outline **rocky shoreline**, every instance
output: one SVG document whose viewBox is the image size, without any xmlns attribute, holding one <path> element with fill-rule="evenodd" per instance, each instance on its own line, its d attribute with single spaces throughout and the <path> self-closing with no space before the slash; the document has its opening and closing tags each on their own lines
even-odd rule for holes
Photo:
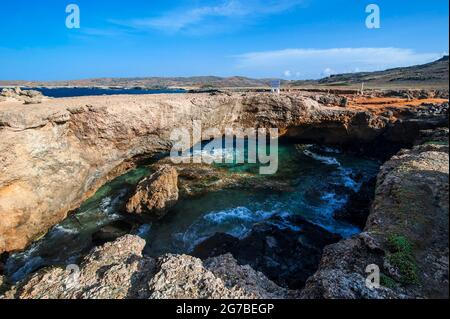
<svg viewBox="0 0 450 319">
<path fill-rule="evenodd" d="M 383 165 L 377 180 L 374 202 L 363 234 L 335 243 L 327 242 L 318 270 L 309 279 L 303 278 L 299 288 L 306 282 L 305 289 L 291 291 L 281 287 L 248 266 L 241 266 L 232 256 L 218 252 L 214 256 L 202 255 L 204 261 L 188 256 L 163 256 L 157 259 L 142 256 L 143 239 L 128 235 L 94 250 L 84 258 L 77 287 L 67 290 L 67 278 L 71 278 L 67 270 L 56 268 L 43 270 L 10 289 L 3 295 L 7 298 L 302 298 L 448 298 L 448 129 L 437 129 L 448 125 L 448 102 L 427 105 L 425 101 L 418 107 L 389 106 L 365 110 L 354 104 L 356 98 L 350 97 L 344 107 L 341 98 L 334 100 L 340 105 L 324 105 L 309 94 L 294 94 L 284 95 L 223 93 L 211 95 L 207 94 L 170 96 L 76 98 L 47 101 L 36 106 L 7 102 L 0 103 L 0 144 L 2 168 L 0 180 L 0 252 L 20 250 L 55 224 L 106 181 L 132 167 L 137 161 L 166 151 L 170 148 L 169 133 L 173 128 L 183 126 L 190 127 L 193 118 L 203 121 L 206 127 L 278 127 L 284 137 L 298 141 L 325 144 L 337 144 L 357 150 L 374 144 L 417 145 L 409 150 L 403 150 Z M 382 272 L 382 288 L 372 290 L 365 286 L 365 270 L 369 263 L 378 265 Z M 258 236 L 267 237 L 262 230 Z"/>
</svg>

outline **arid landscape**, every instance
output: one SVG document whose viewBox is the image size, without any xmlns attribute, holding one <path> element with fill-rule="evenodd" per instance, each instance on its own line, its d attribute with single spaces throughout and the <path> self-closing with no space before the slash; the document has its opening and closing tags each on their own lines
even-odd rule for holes
<svg viewBox="0 0 450 319">
<path fill-rule="evenodd" d="M 449 72 L 448 55 L 436 61 L 424 65 L 392 69 L 376 72 L 337 74 L 319 80 L 297 81 L 281 80 L 284 89 L 310 88 L 314 89 L 321 88 L 326 88 L 360 89 L 362 82 L 368 88 L 376 89 L 397 88 L 397 89 L 412 88 L 418 89 L 423 88 L 448 88 Z M 69 81 L 5 81 L 0 80 L 0 86 L 9 87 L 19 86 L 24 87 L 91 87 L 124 88 L 154 89 L 159 88 L 181 88 L 189 90 L 214 89 L 226 88 L 231 89 L 258 89 L 267 90 L 275 79 L 255 79 L 243 77 L 231 77 L 227 78 L 210 76 L 200 76 L 198 77 L 160 78 L 156 77 L 150 78 L 106 78 Z"/>
<path fill-rule="evenodd" d="M 396 307 L 406 317 L 418 307 L 430 314 L 449 297 L 449 1 L 404 1 L 282 0 L 72 1 L 68 3 L 43 0 L 25 3 L 5 1 L 0 10 L 1 43 L 0 48 L 0 306 L 18 306 L 12 313 L 53 300 L 64 302 L 66 312 L 86 311 L 77 304 L 101 305 L 106 299 L 104 310 L 124 310 L 127 302 L 135 311 L 143 304 L 145 314 L 182 318 L 246 317 L 273 318 L 325 313 L 363 316 L 385 316 L 394 312 L 384 306 Z"/>
<path fill-rule="evenodd" d="M 17 283 L 9 280 L 7 276 L 1 277 L 3 298 L 448 298 L 448 88 L 424 89 L 368 89 L 363 91 L 320 87 L 303 89 L 287 86 L 281 94 L 251 92 L 244 88 L 223 89 L 217 86 L 213 92 L 131 96 L 121 95 L 53 99 L 18 89 L 5 89 L 0 104 L 1 167 L 0 186 L 0 250 L 3 254 L 0 270 L 8 268 L 8 255 L 25 249 L 70 215 L 104 184 L 149 161 L 154 174 L 140 182 L 135 191 L 127 194 L 130 199 L 124 212 L 127 222 L 133 224 L 137 216 L 170 221 L 171 210 L 179 199 L 196 198 L 207 189 L 213 191 L 207 179 L 214 175 L 214 190 L 238 188 L 244 185 L 284 193 L 293 191 L 281 181 L 276 183 L 257 179 L 251 174 L 231 174 L 202 165 L 173 165 L 165 159 L 151 160 L 171 150 L 170 133 L 175 127 L 191 127 L 194 120 L 201 120 L 204 127 L 236 127 L 279 128 L 279 139 L 300 145 L 311 144 L 335 147 L 343 151 L 379 159 L 383 163 L 371 190 L 361 186 L 335 215 L 361 227 L 362 231 L 350 237 L 343 238 L 318 228 L 306 219 L 289 217 L 289 224 L 308 230 L 304 235 L 295 230 L 281 232 L 267 226 L 270 219 L 255 224 L 247 237 L 214 236 L 200 243 L 191 253 L 150 256 L 144 252 L 145 240 L 135 235 L 113 235 L 120 232 L 105 233 L 101 245 L 82 255 L 78 285 L 67 288 L 68 271 L 56 265 L 33 272 Z M 294 273 L 311 275 L 286 282 L 283 275 L 273 273 L 267 261 L 258 261 L 262 255 L 283 267 L 293 264 L 294 253 L 315 255 L 317 261 L 310 265 L 299 263 Z M 380 289 L 370 289 L 365 285 L 366 267 L 370 264 L 380 265 L 382 276 Z M 314 247 L 296 242 L 290 238 L 314 241 Z M 261 240 L 269 245 L 265 248 L 248 248 Z M 246 249 L 261 250 L 261 255 L 242 254 Z M 287 252 L 274 254 L 277 245 L 283 245 Z M 438 62 L 441 68 L 448 69 L 448 58 Z M 286 269 L 286 276 L 292 279 L 293 273 Z M 409 71 L 404 74 L 405 79 L 412 77 Z M 131 79 L 126 86 L 138 84 Z M 103 85 L 107 82 L 85 82 Z M 192 146 L 200 140 L 191 140 Z"/>
</svg>

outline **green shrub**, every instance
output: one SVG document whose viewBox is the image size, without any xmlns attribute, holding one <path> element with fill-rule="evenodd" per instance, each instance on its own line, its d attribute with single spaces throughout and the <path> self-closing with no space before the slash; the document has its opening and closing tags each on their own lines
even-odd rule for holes
<svg viewBox="0 0 450 319">
<path fill-rule="evenodd" d="M 384 274 L 381 274 L 380 277 L 380 284 L 385 287 L 388 288 L 395 288 L 397 284 L 395 280 L 388 276 Z"/>
<path fill-rule="evenodd" d="M 414 259 L 413 252 L 413 248 L 411 244 L 407 238 L 403 236 L 399 235 L 393 235 L 388 238 L 388 242 L 390 253 L 387 257 L 389 261 L 393 266 L 397 268 L 400 273 L 400 277 L 399 281 L 403 284 L 418 284 L 419 282 L 418 270 Z"/>
<path fill-rule="evenodd" d="M 397 253 L 401 252 L 407 254 L 412 254 L 412 246 L 409 241 L 405 236 L 397 235 L 391 235 L 388 239 L 389 250 L 393 253 Z"/>
</svg>

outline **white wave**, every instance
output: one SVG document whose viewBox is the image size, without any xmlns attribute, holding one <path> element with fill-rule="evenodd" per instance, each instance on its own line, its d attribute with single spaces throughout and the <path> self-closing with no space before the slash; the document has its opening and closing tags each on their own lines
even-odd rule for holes
<svg viewBox="0 0 450 319">
<path fill-rule="evenodd" d="M 361 185 L 362 184 L 357 182 L 350 176 L 354 173 L 353 172 L 352 170 L 348 168 L 344 168 L 340 167 L 340 173 L 342 181 L 344 186 L 351 189 L 356 192 L 357 191 L 358 191 Z"/>
<path fill-rule="evenodd" d="M 348 188 L 352 189 L 354 191 L 358 191 L 361 185 L 362 184 L 357 182 L 350 176 L 354 173 L 350 168 L 346 168 L 342 166 L 340 162 L 336 158 L 320 155 L 315 153 L 307 149 L 302 152 L 308 156 L 325 164 L 330 165 L 337 166 L 340 176 L 343 185 Z"/>
<path fill-rule="evenodd" d="M 69 234 L 77 234 L 79 233 L 78 229 L 74 229 L 70 228 L 60 225 L 56 225 L 55 227 L 54 225 L 53 231 L 56 231 Z"/>
<path fill-rule="evenodd" d="M 136 234 L 138 236 L 143 238 L 148 236 L 150 233 L 152 226 L 151 224 L 143 224 L 137 229 Z"/>
<path fill-rule="evenodd" d="M 333 157 L 323 156 L 315 153 L 307 149 L 306 149 L 302 151 L 305 155 L 321 162 L 328 165 L 334 165 L 340 167 L 341 165 L 339 161 L 335 158 Z"/>
<path fill-rule="evenodd" d="M 328 153 L 340 154 L 341 152 L 340 150 L 333 148 L 325 146 L 321 146 L 320 149 L 322 151 Z"/>
<path fill-rule="evenodd" d="M 123 189 L 118 192 L 117 197 L 116 195 L 113 199 L 110 195 L 102 199 L 100 204 L 100 208 L 103 212 L 107 214 L 111 214 L 115 215 L 117 206 L 120 205 L 127 193 L 127 189 Z"/>
<path fill-rule="evenodd" d="M 345 196 L 339 196 L 334 193 L 333 193 L 328 192 L 321 196 L 321 199 L 325 202 L 324 206 L 320 207 L 320 210 L 324 212 L 330 217 L 331 217 L 336 210 L 344 206 L 347 202 L 348 198 Z"/>
<path fill-rule="evenodd" d="M 102 211 L 107 212 L 108 210 L 111 206 L 112 198 L 108 196 L 106 197 L 101 200 L 100 207 Z"/>
<path fill-rule="evenodd" d="M 210 222 L 218 224 L 222 224 L 228 222 L 234 222 L 238 221 L 245 222 L 255 222 L 264 220 L 269 218 L 274 215 L 274 212 L 268 212 L 260 210 L 255 212 L 245 207 L 238 207 L 227 210 L 215 212 L 212 212 L 203 216 L 204 219 Z"/>
<path fill-rule="evenodd" d="M 226 233 L 238 238 L 242 238 L 246 236 L 254 225 L 259 222 L 268 219 L 276 214 L 276 212 L 270 212 L 261 210 L 253 211 L 246 207 L 237 207 L 220 211 L 210 212 L 197 220 L 180 236 L 181 240 L 188 249 L 191 250 L 199 243 L 204 240 L 217 233 Z"/>
</svg>

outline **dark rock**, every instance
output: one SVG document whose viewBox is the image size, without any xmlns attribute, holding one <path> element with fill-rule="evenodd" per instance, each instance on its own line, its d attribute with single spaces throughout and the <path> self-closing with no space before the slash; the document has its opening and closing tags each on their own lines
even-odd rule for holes
<svg viewBox="0 0 450 319">
<path fill-rule="evenodd" d="M 348 201 L 344 207 L 335 212 L 334 219 L 345 221 L 357 226 L 362 229 L 363 229 L 366 223 L 368 216 L 370 212 L 370 208 L 374 197 L 376 184 L 376 178 L 372 178 L 368 181 L 363 182 L 359 191 L 351 194 Z"/>
<path fill-rule="evenodd" d="M 321 104 L 325 105 L 326 106 L 337 106 L 346 107 L 349 100 L 345 97 L 340 97 L 336 95 L 326 94 L 328 95 L 321 95 L 314 97 L 315 100 Z"/>
<path fill-rule="evenodd" d="M 95 246 L 100 246 L 108 242 L 116 241 L 116 239 L 126 235 L 126 234 L 130 233 L 133 227 L 131 224 L 124 221 L 117 221 L 103 227 L 92 235 L 92 240 Z"/>
<path fill-rule="evenodd" d="M 316 270 L 321 257 L 323 248 L 327 245 L 337 242 L 339 237 L 330 233 L 323 229 L 310 223 L 298 216 L 288 217 L 289 218 L 275 217 L 268 221 L 257 224 L 245 238 L 241 239 L 225 234 L 216 234 L 198 245 L 193 251 L 193 255 L 203 259 L 220 255 L 227 253 L 231 253 L 241 265 L 249 265 L 256 270 L 262 272 L 269 278 L 281 286 L 296 289 L 303 287 L 306 281 Z"/>
<path fill-rule="evenodd" d="M 342 107 L 347 107 L 348 105 L 348 98 L 346 97 L 342 97 L 340 101 L 340 102 L 339 106 Z"/>
</svg>

